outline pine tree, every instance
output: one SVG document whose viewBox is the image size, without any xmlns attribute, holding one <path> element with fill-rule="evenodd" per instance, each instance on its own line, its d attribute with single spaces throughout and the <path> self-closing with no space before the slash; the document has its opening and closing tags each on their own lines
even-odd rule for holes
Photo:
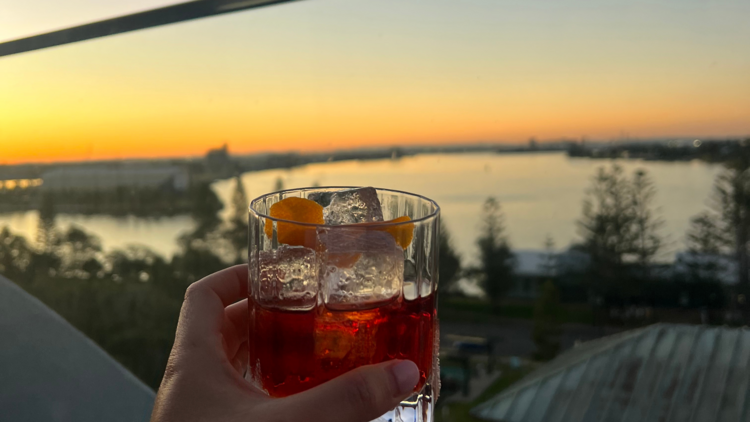
<svg viewBox="0 0 750 422">
<path fill-rule="evenodd" d="M 609 171 L 603 167 L 599 168 L 592 181 L 583 203 L 583 217 L 578 223 L 580 232 L 592 258 L 601 272 L 616 272 L 622 266 L 625 256 L 631 248 L 632 237 L 630 228 L 633 222 L 633 218 L 629 200 L 630 192 L 628 181 L 622 168 L 614 164 Z"/>
<path fill-rule="evenodd" d="M 455 286 L 461 267 L 460 258 L 452 246 L 451 237 L 441 219 L 439 230 L 439 291 L 442 293 L 449 293 L 454 290 Z"/>
<path fill-rule="evenodd" d="M 52 253 L 59 241 L 59 234 L 57 230 L 55 222 L 56 214 L 54 200 L 50 195 L 46 194 L 42 196 L 37 230 L 37 247 L 44 253 Z"/>
<path fill-rule="evenodd" d="M 709 205 L 709 209 L 699 214 L 691 220 L 691 226 L 686 237 L 688 249 L 695 253 L 712 257 L 705 262 L 706 269 L 710 270 L 721 264 L 711 259 L 723 255 L 732 255 L 737 264 L 738 293 L 750 294 L 750 259 L 748 247 L 750 240 L 750 156 L 742 152 L 737 158 L 725 164 L 725 169 L 716 177 Z"/>
<path fill-rule="evenodd" d="M 56 226 L 56 216 L 54 200 L 50 195 L 46 194 L 42 196 L 37 231 L 37 238 L 36 240 L 38 253 L 34 254 L 34 263 L 31 267 L 37 276 L 44 275 L 49 275 L 54 276 L 59 272 L 61 264 L 61 259 L 59 255 L 59 251 L 61 239 L 61 235 Z"/>
<path fill-rule="evenodd" d="M 708 211 L 703 211 L 690 220 L 690 226 L 686 235 L 686 242 L 689 251 L 696 254 L 709 255 L 721 255 L 730 253 L 733 245 L 733 240 L 722 226 L 721 217 Z"/>
<path fill-rule="evenodd" d="M 591 258 L 590 277 L 591 287 L 600 294 L 617 296 L 622 298 L 641 293 L 640 284 L 649 278 L 648 268 L 664 244 L 660 232 L 663 222 L 652 204 L 656 192 L 652 182 L 644 170 L 636 170 L 631 181 L 619 165 L 613 164 L 610 169 L 600 167 L 592 179 L 591 187 L 587 190 L 583 205 L 583 214 L 578 223 L 580 235 L 584 238 L 584 246 Z"/>
<path fill-rule="evenodd" d="M 641 277 L 649 279 L 649 266 L 654 258 L 662 248 L 663 242 L 660 231 L 664 224 L 663 218 L 657 214 L 657 210 L 652 209 L 652 203 L 656 193 L 656 189 L 653 182 L 646 172 L 642 169 L 636 171 L 633 177 L 631 188 L 631 193 L 633 214 L 633 245 L 632 252 L 635 256 L 640 267 Z"/>
<path fill-rule="evenodd" d="M 232 197 L 232 207 L 227 230 L 227 237 L 230 241 L 235 254 L 234 259 L 235 263 L 242 263 L 245 259 L 245 255 L 248 245 L 248 203 L 243 183 L 239 174 L 235 178 L 235 187 Z"/>
<path fill-rule="evenodd" d="M 512 287 L 514 282 L 514 266 L 515 260 L 505 233 L 504 216 L 499 203 L 494 197 L 488 197 L 483 206 L 481 230 L 484 234 L 477 241 L 480 251 L 480 270 L 483 276 L 483 287 L 491 302 L 493 311 L 498 311 L 505 296 Z"/>
</svg>

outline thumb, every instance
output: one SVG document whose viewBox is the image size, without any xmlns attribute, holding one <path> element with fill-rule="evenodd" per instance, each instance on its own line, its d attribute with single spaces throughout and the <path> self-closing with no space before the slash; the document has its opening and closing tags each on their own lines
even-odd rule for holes
<svg viewBox="0 0 750 422">
<path fill-rule="evenodd" d="M 399 402 L 410 395 L 421 378 L 419 370 L 412 361 L 404 360 L 401 361 L 390 361 L 379 364 L 360 367 L 314 388 L 279 401 L 284 413 L 289 413 L 288 417 L 281 420 L 304 420 L 312 422 L 368 422 L 395 408 Z"/>
</svg>

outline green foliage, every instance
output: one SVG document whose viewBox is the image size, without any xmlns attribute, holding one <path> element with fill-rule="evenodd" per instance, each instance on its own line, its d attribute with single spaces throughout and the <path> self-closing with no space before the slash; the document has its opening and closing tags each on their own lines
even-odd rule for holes
<svg viewBox="0 0 750 422">
<path fill-rule="evenodd" d="M 169 261 L 144 246 L 134 245 L 105 254 L 97 237 L 74 225 L 64 232 L 55 227 L 54 210 L 49 207 L 42 213 L 40 227 L 43 231 L 35 247 L 6 228 L 0 230 L 0 272 L 46 304 L 102 347 L 152 388 L 158 388 L 174 339 L 178 316 L 186 288 L 190 283 L 227 266 L 223 256 L 236 257 L 238 252 L 232 248 L 240 242 L 228 242 L 223 239 L 225 233 L 216 214 L 222 205 L 208 184 L 194 186 L 190 191 L 194 202 L 193 214 L 197 223 L 196 229 L 181 239 L 181 251 Z M 242 247 L 247 246 L 246 230 L 243 234 Z"/>
<path fill-rule="evenodd" d="M 209 232 L 214 229 L 221 223 L 217 213 L 223 209 L 223 204 L 209 184 L 205 183 L 191 185 L 188 191 L 188 197 L 191 203 L 191 214 L 196 222 L 198 222 L 198 228 L 194 234 L 199 237 Z"/>
<path fill-rule="evenodd" d="M 42 197 L 39 213 L 39 220 L 37 234 L 37 242 L 38 246 L 41 250 L 49 252 L 60 244 L 60 234 L 57 230 L 55 224 L 55 215 L 56 215 L 54 199 L 51 195 L 45 193 Z"/>
<path fill-rule="evenodd" d="M 664 220 L 652 206 L 653 200 L 656 194 L 656 189 L 653 182 L 644 169 L 635 170 L 631 184 L 631 205 L 633 216 L 633 243 L 631 253 L 635 255 L 637 262 L 642 266 L 641 270 L 645 270 L 663 246 L 663 240 L 660 234 L 660 230 L 664 225 Z"/>
<path fill-rule="evenodd" d="M 724 227 L 720 216 L 715 215 L 709 211 L 703 211 L 691 219 L 690 223 L 690 227 L 686 235 L 688 250 L 694 253 L 713 255 L 718 255 L 725 254 L 731 251 L 733 240 L 730 235 Z"/>
<path fill-rule="evenodd" d="M 69 229 L 63 234 L 59 246 L 55 249 L 55 254 L 61 258 L 61 270 L 63 275 L 67 277 L 83 278 L 102 277 L 100 272 L 103 268 L 101 261 L 102 247 L 100 239 L 96 236 L 88 233 L 82 228 L 72 224 Z"/>
<path fill-rule="evenodd" d="M 451 237 L 441 219 L 439 230 L 439 292 L 442 294 L 449 294 L 455 290 L 455 285 L 461 269 L 461 265 L 460 258 L 452 245 Z"/>
<path fill-rule="evenodd" d="M 234 223 L 230 219 L 229 226 L 224 224 L 217 214 L 224 206 L 209 184 L 201 184 L 190 188 L 190 195 L 194 203 L 191 213 L 196 224 L 195 230 L 180 237 L 177 241 L 181 248 L 183 257 L 192 257 L 193 262 L 184 262 L 184 259 L 176 257 L 180 264 L 180 269 L 193 268 L 189 273 L 202 273 L 198 269 L 205 265 L 206 268 L 215 268 L 216 262 L 223 262 L 225 266 L 235 261 L 241 252 L 235 248 L 237 238 L 227 236 L 228 229 Z M 247 242 L 247 230 L 241 230 L 244 236 L 243 247 Z M 231 218 L 236 219 L 237 212 L 235 208 Z"/>
<path fill-rule="evenodd" d="M 539 360 L 549 360 L 555 357 L 559 351 L 561 346 L 560 340 L 561 330 L 560 318 L 561 314 L 560 295 L 559 291 L 552 281 L 549 280 L 543 284 L 541 293 L 538 298 L 535 305 L 534 310 L 532 338 L 537 347 L 534 357 Z"/>
<path fill-rule="evenodd" d="M 234 251 L 234 263 L 244 263 L 248 246 L 248 203 L 244 186 L 242 182 L 241 178 L 238 174 L 235 178 L 235 187 L 232 197 L 232 205 L 231 214 L 226 228 L 225 228 L 223 237 L 229 241 Z"/>
<path fill-rule="evenodd" d="M 482 276 L 482 285 L 495 311 L 499 312 L 501 303 L 508 291 L 512 288 L 514 280 L 514 257 L 505 234 L 504 217 L 499 203 L 494 197 L 488 197 L 484 204 L 482 211 L 482 224 L 481 229 L 482 235 L 477 241 L 480 252 L 480 269 Z"/>
<path fill-rule="evenodd" d="M 14 234 L 5 226 L 0 232 L 0 272 L 9 278 L 13 279 L 25 276 L 27 269 L 31 269 L 31 265 L 35 262 L 34 250 L 28 244 L 25 238 Z"/>
<path fill-rule="evenodd" d="M 159 279 L 155 277 L 147 282 L 137 281 L 114 281 L 111 276 L 98 279 L 88 279 L 57 277 L 40 277 L 30 280 L 19 278 L 14 279 L 20 286 L 38 298 L 79 329 L 151 387 L 158 388 L 172 345 L 185 285 L 182 286 L 182 292 L 175 292 L 164 287 L 173 279 Z"/>
<path fill-rule="evenodd" d="M 582 217 L 578 223 L 580 235 L 584 238 L 583 248 L 591 258 L 589 280 L 590 288 L 599 295 L 629 299 L 642 290 L 642 284 L 650 278 L 649 270 L 654 259 L 663 246 L 660 230 L 664 223 L 656 210 L 651 209 L 656 190 L 645 170 L 637 170 L 630 180 L 620 165 L 614 164 L 608 169 L 603 166 L 597 170 L 584 199 Z"/>
<path fill-rule="evenodd" d="M 750 158 L 746 153 L 727 163 L 725 170 L 716 177 L 708 209 L 693 218 L 687 236 L 687 245 L 691 252 L 718 259 L 719 255 L 734 255 L 737 265 L 739 289 L 750 293 L 750 260 L 748 246 L 750 239 Z M 705 274 L 713 272 L 721 263 L 715 259 L 708 259 L 701 263 L 694 263 L 694 270 Z"/>
<path fill-rule="evenodd" d="M 583 203 L 583 216 L 579 224 L 579 228 L 593 259 L 613 269 L 622 265 L 625 255 L 629 252 L 631 240 L 630 228 L 632 224 L 632 213 L 629 209 L 629 184 L 621 167 L 614 164 L 609 171 L 603 167 L 599 168 L 592 180 L 592 184 Z"/>
</svg>

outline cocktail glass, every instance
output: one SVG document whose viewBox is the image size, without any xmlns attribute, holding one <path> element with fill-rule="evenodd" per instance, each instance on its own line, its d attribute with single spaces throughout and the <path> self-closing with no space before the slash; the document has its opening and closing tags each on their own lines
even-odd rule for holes
<svg viewBox="0 0 750 422">
<path fill-rule="evenodd" d="M 433 201 L 418 195 L 387 189 L 343 187 L 326 187 L 286 190 L 265 195 L 251 201 L 249 223 L 249 272 L 250 340 L 248 380 L 273 397 L 283 397 L 309 389 L 360 366 L 396 359 L 407 359 L 417 363 L 421 376 L 413 395 L 377 421 L 430 422 L 439 386 L 437 312 L 439 206 Z"/>
</svg>

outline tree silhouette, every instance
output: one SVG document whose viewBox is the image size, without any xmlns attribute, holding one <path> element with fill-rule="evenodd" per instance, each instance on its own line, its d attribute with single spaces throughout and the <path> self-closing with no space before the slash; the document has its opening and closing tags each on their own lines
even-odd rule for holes
<svg viewBox="0 0 750 422">
<path fill-rule="evenodd" d="M 67 231 L 63 234 L 60 249 L 60 254 L 62 261 L 62 270 L 66 276 L 81 278 L 92 278 L 104 268 L 100 261 L 102 250 L 101 240 L 96 236 L 87 232 L 82 228 L 72 224 Z"/>
<path fill-rule="evenodd" d="M 632 181 L 631 191 L 633 218 L 633 252 L 640 266 L 641 276 L 645 278 L 649 278 L 649 265 L 662 248 L 664 242 L 659 232 L 664 225 L 664 219 L 651 207 L 656 193 L 656 189 L 653 182 L 644 169 L 640 169 L 635 171 Z"/>
<path fill-rule="evenodd" d="M 23 278 L 29 268 L 33 263 L 34 251 L 23 236 L 16 235 L 10 231 L 8 227 L 3 227 L 0 231 L 0 273 L 5 275 L 11 279 Z"/>
<path fill-rule="evenodd" d="M 37 231 L 37 246 L 43 251 L 51 253 L 59 243 L 59 237 L 60 235 L 57 230 L 55 222 L 56 214 L 54 198 L 49 194 L 43 194 L 41 197 L 41 202 L 39 212 L 39 217 Z"/>
<path fill-rule="evenodd" d="M 717 221 L 718 232 L 715 237 L 726 239 L 731 246 L 738 264 L 738 281 L 743 290 L 747 290 L 750 283 L 749 276 L 748 242 L 750 241 L 750 174 L 748 174 L 750 167 L 744 159 L 736 163 L 730 164 L 727 169 L 718 176 L 715 182 L 713 208 L 717 210 L 720 217 Z"/>
<path fill-rule="evenodd" d="M 460 258 L 456 252 L 452 245 L 451 237 L 443 221 L 441 219 L 439 230 L 439 293 L 446 294 L 451 292 L 455 289 L 455 285 L 461 268 Z"/>
<path fill-rule="evenodd" d="M 614 164 L 609 171 L 603 167 L 598 169 L 587 192 L 583 204 L 583 217 L 578 223 L 580 232 L 594 261 L 598 263 L 601 270 L 617 271 L 624 261 L 624 257 L 631 248 L 631 235 L 630 228 L 633 222 L 632 213 L 629 207 L 629 189 L 628 182 L 621 167 Z"/>
<path fill-rule="evenodd" d="M 721 264 L 719 256 L 732 256 L 737 263 L 737 293 L 750 295 L 750 260 L 748 246 L 750 239 L 750 154 L 741 151 L 735 159 L 725 163 L 725 169 L 716 177 L 709 203 L 709 209 L 694 217 L 686 236 L 687 245 L 690 251 L 702 256 L 693 266 L 698 266 L 704 274 L 712 274 Z"/>
<path fill-rule="evenodd" d="M 39 212 L 39 217 L 37 229 L 37 246 L 39 253 L 34 256 L 34 263 L 32 266 L 34 273 L 38 275 L 42 272 L 46 274 L 54 275 L 60 270 L 61 260 L 59 253 L 59 249 L 61 242 L 61 235 L 56 225 L 56 215 L 54 198 L 48 194 L 44 194 L 41 198 L 41 204 Z"/>
<path fill-rule="evenodd" d="M 274 191 L 279 191 L 284 190 L 284 183 L 283 179 L 279 176 L 276 180 L 274 186 Z"/>
<path fill-rule="evenodd" d="M 591 257 L 590 278 L 591 287 L 600 294 L 625 298 L 640 294 L 642 290 L 641 283 L 649 278 L 648 270 L 651 263 L 662 247 L 663 243 L 660 233 L 663 221 L 652 207 L 655 189 L 645 170 L 636 170 L 631 181 L 619 165 L 613 164 L 610 168 L 600 167 L 592 179 L 590 187 L 583 202 L 583 214 L 578 223 L 579 232 L 584 241 L 584 248 Z"/>
<path fill-rule="evenodd" d="M 191 204 L 191 215 L 198 225 L 196 233 L 199 237 L 210 231 L 215 229 L 220 225 L 221 221 L 218 216 L 217 213 L 223 209 L 223 204 L 214 191 L 209 183 L 198 183 L 191 185 L 188 194 Z"/>
<path fill-rule="evenodd" d="M 686 243 L 689 251 L 696 254 L 715 255 L 719 255 L 731 253 L 733 241 L 726 229 L 722 227 L 722 221 L 720 217 L 708 211 L 703 211 L 690 220 L 690 226 L 686 235 Z"/>
<path fill-rule="evenodd" d="M 484 289 L 490 300 L 494 312 L 499 311 L 501 303 L 508 291 L 512 288 L 514 280 L 514 265 L 515 259 L 510 247 L 505 233 L 504 216 L 499 203 L 494 197 L 488 197 L 485 202 L 482 209 L 482 217 L 481 230 L 483 234 L 477 241 L 480 252 L 480 268 L 483 277 L 482 284 Z"/>
<path fill-rule="evenodd" d="M 244 262 L 248 245 L 248 203 L 243 183 L 239 174 L 235 178 L 235 187 L 232 197 L 232 207 L 226 231 L 226 236 L 234 250 L 234 262 L 237 264 Z"/>
</svg>

